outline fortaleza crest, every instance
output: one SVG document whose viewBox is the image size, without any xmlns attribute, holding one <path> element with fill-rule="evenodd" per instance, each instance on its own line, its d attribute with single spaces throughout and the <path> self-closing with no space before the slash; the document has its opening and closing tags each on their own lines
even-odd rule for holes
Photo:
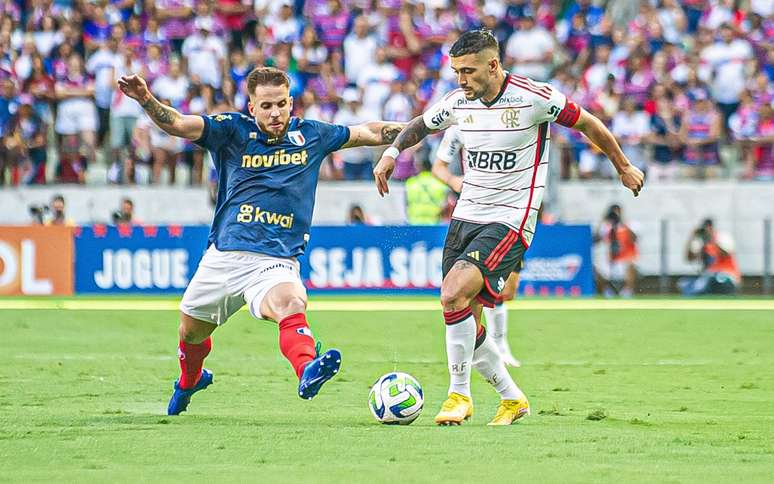
<svg viewBox="0 0 774 484">
<path fill-rule="evenodd" d="M 288 132 L 288 137 L 291 143 L 297 146 L 303 146 L 305 143 L 305 138 L 301 132 L 301 131 L 296 130 L 298 131 L 292 131 Z"/>
</svg>

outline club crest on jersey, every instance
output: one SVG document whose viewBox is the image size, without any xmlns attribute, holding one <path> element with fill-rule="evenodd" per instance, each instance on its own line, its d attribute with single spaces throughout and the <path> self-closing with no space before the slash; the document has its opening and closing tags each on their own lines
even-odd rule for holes
<svg viewBox="0 0 774 484">
<path fill-rule="evenodd" d="M 501 116 L 501 121 L 505 127 L 510 128 L 517 128 L 519 125 L 519 111 L 513 108 L 504 110 Z"/>
<path fill-rule="evenodd" d="M 292 131 L 288 132 L 288 137 L 291 143 L 297 146 L 303 146 L 305 143 L 305 138 L 301 132 L 301 131 L 297 130 L 296 131 Z"/>
</svg>

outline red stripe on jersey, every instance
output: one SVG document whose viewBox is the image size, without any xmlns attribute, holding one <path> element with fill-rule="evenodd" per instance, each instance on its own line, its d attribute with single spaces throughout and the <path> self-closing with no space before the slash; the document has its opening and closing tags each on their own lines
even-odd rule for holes
<svg viewBox="0 0 774 484">
<path fill-rule="evenodd" d="M 571 127 L 575 125 L 579 118 L 581 113 L 580 107 L 575 103 L 567 98 L 565 104 L 565 105 L 561 112 L 560 112 L 556 122 L 561 125 L 567 127 Z"/>
<path fill-rule="evenodd" d="M 550 99 L 550 95 L 548 95 L 543 92 L 537 90 L 526 85 L 521 84 L 517 81 L 511 80 L 511 84 L 530 92 L 548 100 Z"/>
<path fill-rule="evenodd" d="M 527 206 L 531 208 L 531 202 L 533 197 L 538 167 L 544 151 L 545 145 L 545 140 L 547 132 L 547 122 L 540 125 L 538 130 L 537 139 L 538 143 L 536 147 L 536 151 L 533 169 L 533 173 Z M 529 247 L 523 237 L 522 232 L 527 219 L 530 214 L 530 210 L 526 210 L 518 231 L 519 236 L 524 242 L 525 249 Z"/>
<path fill-rule="evenodd" d="M 542 86 L 538 85 L 530 79 L 522 76 L 513 76 L 513 78 L 518 80 L 524 83 L 537 90 L 545 92 L 549 97 L 552 93 L 552 89 L 548 86 Z"/>
</svg>

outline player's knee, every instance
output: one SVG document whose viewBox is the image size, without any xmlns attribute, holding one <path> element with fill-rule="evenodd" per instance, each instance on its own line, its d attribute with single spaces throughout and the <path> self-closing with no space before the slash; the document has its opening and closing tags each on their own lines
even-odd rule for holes
<svg viewBox="0 0 774 484">
<path fill-rule="evenodd" d="M 306 309 L 306 299 L 297 295 L 287 295 L 275 301 L 275 312 L 280 319 L 290 315 L 304 312 Z"/>
<path fill-rule="evenodd" d="M 470 298 L 457 289 L 445 286 L 442 286 L 440 299 L 444 311 L 455 311 L 463 309 L 470 305 Z"/>
</svg>

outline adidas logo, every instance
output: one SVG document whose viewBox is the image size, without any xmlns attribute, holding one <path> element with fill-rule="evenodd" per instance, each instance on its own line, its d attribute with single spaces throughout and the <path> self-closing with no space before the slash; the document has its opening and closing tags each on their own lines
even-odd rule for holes
<svg viewBox="0 0 774 484">
<path fill-rule="evenodd" d="M 477 261 L 481 260 L 478 258 L 480 257 L 479 252 L 478 250 L 474 251 L 473 251 L 466 254 L 467 256 L 472 258 Z"/>
<path fill-rule="evenodd" d="M 469 115 L 462 120 L 463 123 L 470 124 L 474 123 L 473 116 L 471 115 Z"/>
</svg>

